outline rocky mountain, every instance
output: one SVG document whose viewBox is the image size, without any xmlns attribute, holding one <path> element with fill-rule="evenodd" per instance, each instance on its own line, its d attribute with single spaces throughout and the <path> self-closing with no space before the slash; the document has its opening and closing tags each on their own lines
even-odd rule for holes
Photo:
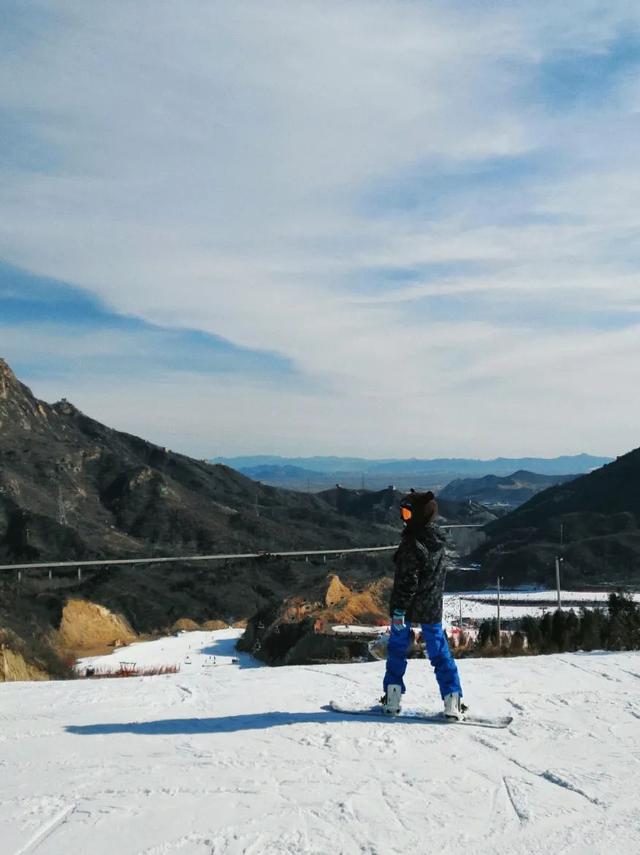
<svg viewBox="0 0 640 855">
<path fill-rule="evenodd" d="M 0 557 L 6 561 L 69 560 L 98 556 L 106 557 L 236 551 L 372 545 L 393 540 L 393 534 L 338 513 L 316 496 L 294 493 L 255 483 L 231 468 L 195 460 L 98 423 L 64 400 L 52 405 L 37 400 L 28 388 L 18 381 L 6 362 L 0 360 Z"/>
<path fill-rule="evenodd" d="M 489 507 L 500 507 L 515 508 L 527 501 L 540 491 L 560 483 L 565 483 L 578 477 L 577 475 L 549 475 L 519 470 L 508 476 L 489 475 L 479 478 L 457 479 L 449 483 L 438 494 L 439 498 L 461 502 L 471 500 Z"/>
<path fill-rule="evenodd" d="M 97 422 L 64 400 L 52 405 L 39 400 L 15 376 L 5 361 L 0 360 L 0 563 L 205 554 L 361 546 L 394 543 L 400 529 L 343 515 L 319 498 L 259 484 L 229 468 L 189 458 Z M 87 570 L 79 580 L 74 570 L 56 570 L 51 580 L 46 571 L 26 571 L 19 581 L 14 573 L 0 570 L 0 622 L 1 642 L 28 659 L 24 672 L 63 673 L 59 660 L 66 648 L 59 636 L 65 607 L 70 597 L 102 605 L 121 615 L 135 633 L 169 629 L 176 620 L 247 619 L 265 603 L 305 591 L 313 571 L 325 578 L 333 563 L 322 564 L 314 570 L 306 563 L 267 560 L 209 564 L 176 563 L 151 566 Z M 367 567 L 366 576 L 384 560 L 368 556 L 349 563 L 352 568 Z"/>
<path fill-rule="evenodd" d="M 381 491 L 353 490 L 337 485 L 334 488 L 315 494 L 341 514 L 374 523 L 385 523 L 391 526 L 396 525 L 400 515 L 400 502 L 407 492 L 392 485 Z M 453 501 L 441 498 L 439 493 L 438 500 L 440 514 L 439 518 L 440 524 L 474 524 L 485 525 L 496 519 L 497 515 L 477 502 L 467 500 L 463 501 Z"/>
<path fill-rule="evenodd" d="M 488 539 L 475 556 L 482 561 L 483 573 L 489 581 L 501 574 L 507 584 L 555 584 L 555 556 L 562 557 L 562 578 L 565 585 L 604 585 L 620 584 L 639 585 L 640 578 L 640 449 L 636 449 L 591 473 L 539 493 L 519 508 L 487 526 Z"/>
</svg>

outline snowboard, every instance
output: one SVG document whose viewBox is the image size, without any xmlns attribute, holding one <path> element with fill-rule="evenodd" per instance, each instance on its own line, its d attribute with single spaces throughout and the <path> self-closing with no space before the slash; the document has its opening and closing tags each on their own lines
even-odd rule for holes
<svg viewBox="0 0 640 855">
<path fill-rule="evenodd" d="M 358 706 L 331 701 L 327 709 L 335 712 L 359 716 L 385 718 L 385 720 L 412 719 L 434 724 L 472 726 L 499 729 L 508 727 L 513 720 L 513 716 L 489 716 L 466 713 L 465 718 L 461 720 L 446 718 L 442 711 L 430 711 L 419 708 L 404 708 L 396 715 L 389 715 L 383 711 L 381 704 L 375 704 L 371 706 Z"/>
</svg>

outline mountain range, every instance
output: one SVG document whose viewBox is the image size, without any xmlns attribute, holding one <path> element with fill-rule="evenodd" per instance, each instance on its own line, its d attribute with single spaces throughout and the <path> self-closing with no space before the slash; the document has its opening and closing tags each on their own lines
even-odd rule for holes
<svg viewBox="0 0 640 855">
<path fill-rule="evenodd" d="M 609 462 L 612 458 L 581 454 L 551 458 L 498 458 L 487 460 L 469 458 L 401 459 L 376 460 L 347 457 L 306 457 L 292 458 L 264 455 L 260 456 L 228 457 L 215 458 L 213 462 L 223 463 L 252 478 L 267 484 L 305 491 L 318 492 L 338 484 L 346 488 L 381 490 L 390 485 L 405 490 L 412 488 L 440 491 L 453 480 L 488 476 L 505 477 L 519 471 L 526 471 L 542 475 L 557 476 L 581 474 L 587 473 Z"/>
<path fill-rule="evenodd" d="M 79 580 L 73 570 L 57 571 L 50 581 L 42 571 L 28 572 L 20 582 L 10 572 L 0 576 L 0 628 L 41 645 L 59 626 L 69 597 L 81 597 L 121 613 L 136 633 L 164 630 L 181 617 L 196 620 L 247 618 L 274 601 L 293 596 L 304 600 L 333 571 L 356 589 L 390 574 L 389 555 L 354 558 L 344 565 L 339 558 L 317 565 L 271 559 L 267 553 L 278 550 L 367 546 L 396 543 L 400 529 L 396 511 L 401 492 L 390 486 L 378 491 L 349 490 L 334 486 L 316 496 L 260 484 L 228 466 L 195 460 L 96 422 L 64 399 L 51 405 L 37 399 L 15 376 L 6 362 L 0 359 L 0 562 L 7 563 L 229 552 L 266 552 L 264 560 L 199 566 L 183 562 L 149 567 L 90 570 Z M 640 449 L 594 471 L 540 492 L 517 510 L 500 518 L 477 502 L 440 499 L 440 511 L 448 521 L 484 524 L 489 538 L 474 554 L 483 567 L 464 583 L 479 587 L 502 575 L 507 583 L 553 584 L 555 554 L 562 556 L 565 582 L 572 584 L 613 584 L 640 580 Z M 533 487 L 541 485 L 531 473 L 514 473 Z M 577 466 L 575 456 L 564 465 Z"/>
<path fill-rule="evenodd" d="M 528 457 L 518 458 L 500 457 L 486 460 L 473 458 L 389 459 L 378 460 L 374 459 L 345 457 L 285 457 L 265 455 L 233 457 L 216 457 L 212 462 L 222 463 L 238 470 L 260 466 L 290 466 L 316 473 L 360 472 L 366 474 L 381 473 L 396 474 L 408 472 L 427 473 L 450 471 L 479 476 L 488 474 L 499 475 L 508 475 L 518 470 L 526 470 L 544 474 L 559 474 L 586 473 L 611 461 L 612 457 L 603 457 L 582 453 L 551 458 Z"/>
</svg>

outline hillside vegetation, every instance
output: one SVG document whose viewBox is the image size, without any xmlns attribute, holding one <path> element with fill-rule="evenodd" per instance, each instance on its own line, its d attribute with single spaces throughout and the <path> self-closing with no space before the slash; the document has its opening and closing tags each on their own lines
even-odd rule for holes
<svg viewBox="0 0 640 855">
<path fill-rule="evenodd" d="M 475 553 L 483 566 L 483 575 L 488 581 L 501 574 L 507 584 L 527 583 L 553 585 L 555 581 L 555 556 L 562 557 L 562 584 L 577 586 L 639 585 L 640 578 L 640 449 L 636 449 L 593 472 L 539 493 L 519 508 L 487 526 L 488 541 Z"/>
</svg>

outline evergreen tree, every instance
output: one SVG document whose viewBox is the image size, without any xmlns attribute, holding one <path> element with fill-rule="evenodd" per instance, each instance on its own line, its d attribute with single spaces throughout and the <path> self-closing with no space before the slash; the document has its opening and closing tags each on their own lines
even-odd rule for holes
<svg viewBox="0 0 640 855">
<path fill-rule="evenodd" d="M 581 649 L 589 651 L 603 648 L 602 629 L 602 615 L 600 611 L 582 608 L 581 615 L 579 621 L 579 625 L 578 642 Z"/>
<path fill-rule="evenodd" d="M 561 609 L 557 609 L 554 613 L 552 618 L 551 633 L 551 638 L 554 649 L 560 652 L 564 652 L 566 649 L 566 628 L 567 626 L 566 615 Z"/>
<path fill-rule="evenodd" d="M 579 619 L 573 609 L 570 609 L 566 614 L 564 649 L 574 651 L 578 648 L 579 642 L 579 632 L 580 624 Z"/>
<path fill-rule="evenodd" d="M 520 654 L 523 652 L 525 643 L 525 636 L 523 632 L 517 629 L 513 634 L 511 638 L 510 645 L 510 651 L 515 654 Z"/>
<path fill-rule="evenodd" d="M 479 628 L 478 643 L 480 647 L 485 647 L 490 643 L 496 644 L 498 638 L 497 627 L 497 620 L 494 619 L 490 620 L 486 620 L 482 622 Z"/>
<path fill-rule="evenodd" d="M 616 594 L 611 594 L 609 598 L 609 616 L 607 638 L 607 649 L 620 650 L 640 649 L 640 608 L 629 595 L 620 592 Z"/>
<path fill-rule="evenodd" d="M 541 643 L 540 648 L 542 652 L 550 652 L 553 648 L 552 625 L 552 616 L 550 612 L 545 613 L 540 622 Z"/>
<path fill-rule="evenodd" d="M 525 616 L 522 620 L 520 625 L 523 633 L 526 635 L 529 650 L 532 651 L 539 652 L 542 648 L 542 635 L 540 627 L 541 621 L 540 619 L 532 616 Z"/>
</svg>

